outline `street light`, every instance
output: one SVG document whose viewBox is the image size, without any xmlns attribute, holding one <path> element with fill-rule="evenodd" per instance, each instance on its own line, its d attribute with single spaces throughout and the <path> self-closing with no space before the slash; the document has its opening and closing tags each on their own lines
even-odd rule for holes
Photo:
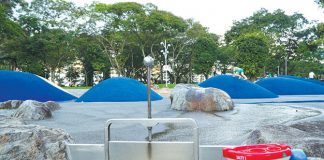
<svg viewBox="0 0 324 160">
<path fill-rule="evenodd" d="M 165 70 L 165 77 L 163 76 L 165 79 L 166 83 L 166 87 L 169 87 L 167 86 L 168 82 L 168 74 L 167 72 L 169 68 L 167 64 L 167 56 L 169 52 L 168 49 L 171 45 L 166 43 L 166 39 L 165 41 L 160 43 L 164 48 L 164 50 L 161 50 L 161 53 L 163 53 L 165 60 L 165 65 L 163 66 L 163 70 Z"/>
<path fill-rule="evenodd" d="M 146 58 L 145 56 L 143 63 L 144 61 L 144 64 L 147 68 L 147 95 L 148 111 L 148 119 L 151 119 L 152 118 L 151 113 L 151 87 L 150 89 L 151 83 L 151 68 L 153 67 L 154 63 L 154 59 L 152 57 L 148 56 Z M 148 129 L 148 140 L 151 141 L 152 139 L 152 127 L 147 127 Z"/>
</svg>

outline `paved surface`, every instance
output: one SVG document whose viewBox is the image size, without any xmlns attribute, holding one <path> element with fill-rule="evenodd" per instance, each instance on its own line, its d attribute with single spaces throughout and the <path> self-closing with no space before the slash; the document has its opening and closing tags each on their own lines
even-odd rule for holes
<svg viewBox="0 0 324 160">
<path fill-rule="evenodd" d="M 245 99 L 235 100 L 236 106 L 233 111 L 211 113 L 199 112 L 189 112 L 175 111 L 170 109 L 170 100 L 166 98 L 162 100 L 152 102 L 152 117 L 181 117 L 194 118 L 197 122 L 200 128 L 200 144 L 213 144 L 240 145 L 245 138 L 251 131 L 259 126 L 271 124 L 291 124 L 304 121 L 324 121 L 324 117 L 322 113 L 324 110 L 324 102 L 306 103 L 279 103 L 285 101 L 320 100 L 324 100 L 324 95 L 320 96 L 284 96 L 274 99 Z M 53 112 L 53 118 L 47 120 L 35 121 L 30 121 L 29 123 L 64 129 L 74 137 L 76 143 L 94 143 L 99 144 L 103 143 L 105 122 L 109 119 L 114 118 L 147 118 L 147 102 L 99 103 L 89 103 L 61 102 L 62 109 Z M 114 140 L 145 140 L 148 131 L 143 127 L 138 125 L 125 125 L 123 126 L 114 126 L 112 136 Z M 160 125 L 153 129 L 156 138 L 162 140 L 185 140 L 190 138 L 190 130 L 185 127 L 177 126 L 180 129 L 176 129 L 171 125 Z M 72 92 L 81 95 L 84 90 L 77 90 Z M 0 114 L 9 115 L 10 111 L 0 111 Z"/>
</svg>

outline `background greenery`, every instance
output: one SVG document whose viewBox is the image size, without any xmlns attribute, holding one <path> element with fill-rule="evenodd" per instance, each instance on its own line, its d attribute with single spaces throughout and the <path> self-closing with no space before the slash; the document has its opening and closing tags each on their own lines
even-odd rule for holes
<svg viewBox="0 0 324 160">
<path fill-rule="evenodd" d="M 46 78 L 67 68 L 66 76 L 71 82 L 79 78 L 81 72 L 85 75 L 84 81 L 86 86 L 92 86 L 94 71 L 100 71 L 104 73 L 104 78 L 109 78 L 110 68 L 113 67 L 119 75 L 134 78 L 145 82 L 146 70 L 142 63 L 143 57 L 150 55 L 155 59 L 156 67 L 160 67 L 159 76 L 155 78 L 155 83 L 161 83 L 162 69 L 164 58 L 160 51 L 164 48 L 159 43 L 165 40 L 170 43 L 168 64 L 172 66 L 173 72 L 169 73 L 172 83 L 186 82 L 191 83 L 192 74 L 201 74 L 206 77 L 212 73 L 212 67 L 220 69 L 223 73 L 227 73 L 227 66 L 231 64 L 244 68 L 247 76 L 251 79 L 264 76 L 266 72 L 277 73 L 277 67 L 280 67 L 280 74 L 284 74 L 284 59 L 288 58 L 288 74 L 306 77 L 311 70 L 318 75 L 324 74 L 324 66 L 320 62 L 323 58 L 324 49 L 320 47 L 324 42 L 324 23 L 318 23 L 307 20 L 302 14 L 296 13 L 288 16 L 282 9 L 271 12 L 261 9 L 245 19 L 234 22 L 232 28 L 223 35 L 217 35 L 210 33 L 206 27 L 191 19 L 184 19 L 169 12 L 160 10 L 153 4 L 140 4 L 133 2 L 124 2 L 112 4 L 94 3 L 88 6 L 79 7 L 72 3 L 61 0 L 33 0 L 30 4 L 20 0 L 1 0 L 0 5 L 0 69 L 20 70 L 34 73 Z M 79 71 L 71 67 L 75 62 L 80 62 L 84 70 Z M 324 6 L 323 0 L 314 0 L 320 7 Z M 51 76 L 53 80 L 60 81 L 57 76 Z"/>
</svg>

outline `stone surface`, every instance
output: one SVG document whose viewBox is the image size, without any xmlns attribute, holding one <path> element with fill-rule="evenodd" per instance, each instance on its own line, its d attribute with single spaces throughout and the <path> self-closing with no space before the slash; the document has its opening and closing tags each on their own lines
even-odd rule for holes
<svg viewBox="0 0 324 160">
<path fill-rule="evenodd" d="M 269 125 L 261 127 L 260 128 L 253 131 L 252 132 L 247 139 L 243 144 L 243 145 L 250 144 L 273 143 L 282 143 L 290 145 L 292 148 L 304 150 L 308 157 L 324 157 L 324 140 L 323 136 L 320 136 L 311 132 L 305 131 L 293 127 L 277 124 L 279 125 Z"/>
<path fill-rule="evenodd" d="M 10 116 L 12 117 L 19 118 L 27 120 L 39 120 L 48 118 L 52 117 L 51 111 L 49 107 L 48 107 L 43 103 L 35 101 L 29 100 L 25 101 L 20 105 L 20 107 Z"/>
<path fill-rule="evenodd" d="M 63 130 L 59 129 L 54 129 L 36 125 L 27 125 L 19 124 L 17 120 L 11 118 L 5 119 L 1 118 L 0 121 L 0 159 L 7 160 L 64 160 L 68 158 L 65 152 L 65 142 L 73 143 L 72 137 Z"/>
<path fill-rule="evenodd" d="M 7 101 L 0 103 L 0 109 L 16 109 L 24 102 L 20 100 L 10 100 L 8 101 Z"/>
<path fill-rule="evenodd" d="M 0 114 L 0 126 L 5 125 L 22 125 L 26 124 L 25 122 L 20 119 L 11 117 L 1 116 Z"/>
<path fill-rule="evenodd" d="M 229 95 L 225 92 L 221 90 L 214 88 L 203 88 L 199 87 L 189 84 L 178 84 L 172 91 L 170 96 L 171 100 L 171 108 L 176 110 L 195 111 L 199 110 L 202 111 L 224 111 L 231 110 L 234 108 L 234 104 Z"/>
<path fill-rule="evenodd" d="M 51 111 L 55 111 L 61 109 L 61 106 L 57 103 L 53 101 L 46 101 L 48 102 L 44 102 L 44 105 L 48 107 Z"/>
</svg>

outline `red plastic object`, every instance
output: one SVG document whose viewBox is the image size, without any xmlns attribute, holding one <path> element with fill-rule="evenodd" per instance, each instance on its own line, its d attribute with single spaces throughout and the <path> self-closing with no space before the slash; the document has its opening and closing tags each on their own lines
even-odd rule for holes
<svg viewBox="0 0 324 160">
<path fill-rule="evenodd" d="M 259 145 L 241 146 L 230 148 L 224 148 L 223 151 L 223 157 L 226 158 L 237 160 L 270 160 L 279 159 L 291 156 L 292 152 L 291 151 L 291 147 L 287 145 L 283 144 L 257 144 Z"/>
</svg>

